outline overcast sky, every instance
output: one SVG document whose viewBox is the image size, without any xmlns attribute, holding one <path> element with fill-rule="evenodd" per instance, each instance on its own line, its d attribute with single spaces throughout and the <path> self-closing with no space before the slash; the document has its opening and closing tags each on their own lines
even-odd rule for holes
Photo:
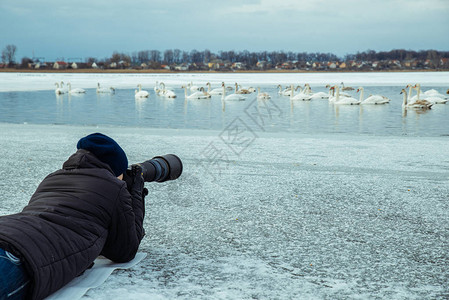
<svg viewBox="0 0 449 300">
<path fill-rule="evenodd" d="M 0 0 L 0 49 L 11 43 L 17 46 L 16 61 L 25 56 L 43 57 L 47 60 L 91 57 L 102 58 L 109 57 L 115 51 L 131 54 L 138 51 L 155 49 L 161 51 L 175 48 L 187 51 L 208 49 L 215 53 L 221 50 L 277 51 L 310 52 L 329 52 L 340 56 L 365 50 L 388 51 L 394 49 L 421 50 L 433 49 L 449 51 L 449 0 L 244 0 L 129 0 L 125 1 L 105 0 L 79 0 L 65 1 L 43 0 Z"/>
</svg>

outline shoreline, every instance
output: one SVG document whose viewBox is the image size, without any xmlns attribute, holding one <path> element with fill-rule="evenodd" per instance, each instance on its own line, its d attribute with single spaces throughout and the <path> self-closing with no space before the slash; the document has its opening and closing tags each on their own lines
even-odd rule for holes
<svg viewBox="0 0 449 300">
<path fill-rule="evenodd" d="M 143 70 L 131 69 L 65 69 L 61 70 L 55 69 L 26 69 L 4 68 L 0 68 L 0 73 L 75 73 L 98 74 L 178 74 L 199 73 L 222 74 L 230 74 L 237 73 L 246 74 L 244 73 L 253 74 L 293 74 L 298 73 L 302 74 L 313 73 L 399 73 L 422 72 L 448 72 L 449 69 L 430 69 L 398 70 L 237 70 L 231 71 L 199 70 L 179 71 L 175 71 L 163 69 L 147 69 Z"/>
</svg>

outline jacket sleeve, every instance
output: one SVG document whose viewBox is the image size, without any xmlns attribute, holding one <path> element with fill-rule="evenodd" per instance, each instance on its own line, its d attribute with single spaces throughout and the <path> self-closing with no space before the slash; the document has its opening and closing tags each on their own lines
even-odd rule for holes
<svg viewBox="0 0 449 300">
<path fill-rule="evenodd" d="M 141 193 L 134 193 L 131 195 L 126 188 L 125 183 L 120 191 L 116 208 L 113 213 L 110 227 L 106 242 L 102 251 L 101 254 L 112 261 L 120 263 L 129 261 L 134 258 L 144 234 L 143 224 L 144 214 L 144 201 Z"/>
</svg>

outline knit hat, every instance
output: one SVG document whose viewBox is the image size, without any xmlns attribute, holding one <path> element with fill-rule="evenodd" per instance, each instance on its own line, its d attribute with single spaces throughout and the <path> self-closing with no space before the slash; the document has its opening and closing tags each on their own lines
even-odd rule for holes
<svg viewBox="0 0 449 300">
<path fill-rule="evenodd" d="M 125 153 L 121 147 L 111 138 L 103 134 L 99 133 L 94 133 L 80 139 L 77 144 L 77 149 L 84 149 L 89 151 L 95 155 L 99 160 L 109 165 L 116 177 L 120 175 L 120 174 L 124 173 L 128 166 L 128 161 Z"/>
</svg>

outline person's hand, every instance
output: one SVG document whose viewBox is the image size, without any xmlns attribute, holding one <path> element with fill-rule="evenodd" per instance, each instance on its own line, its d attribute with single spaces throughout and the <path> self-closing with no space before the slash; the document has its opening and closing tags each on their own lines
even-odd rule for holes
<svg viewBox="0 0 449 300">
<path fill-rule="evenodd" d="M 148 193 L 148 191 L 144 186 L 144 181 L 142 172 L 142 168 L 138 165 L 133 165 L 132 164 L 131 169 L 126 170 L 125 174 L 124 179 L 127 185 L 127 188 L 133 198 L 138 197 L 136 198 L 141 198 L 143 202 L 145 197 Z"/>
</svg>

